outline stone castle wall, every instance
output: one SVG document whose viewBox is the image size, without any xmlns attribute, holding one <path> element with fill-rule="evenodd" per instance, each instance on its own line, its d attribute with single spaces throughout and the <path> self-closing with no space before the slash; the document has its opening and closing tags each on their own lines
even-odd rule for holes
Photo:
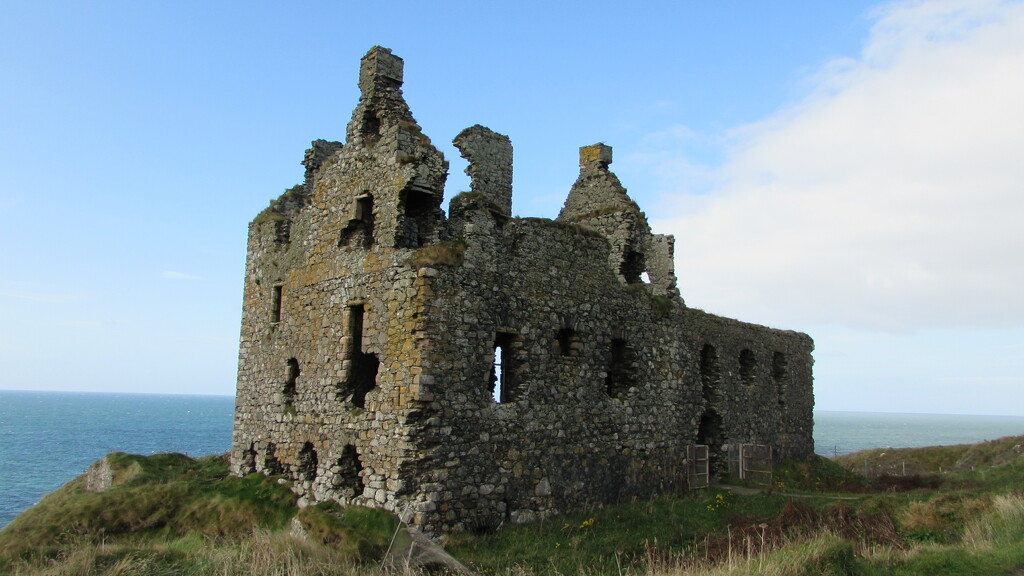
<svg viewBox="0 0 1024 576">
<path fill-rule="evenodd" d="M 716 460 L 727 443 L 771 443 L 779 457 L 806 457 L 812 453 L 812 342 L 806 335 L 752 325 L 687 308 L 675 285 L 672 237 L 652 234 L 645 217 L 610 170 L 611 149 L 602 145 L 581 147 L 580 174 L 557 221 L 512 217 L 512 150 L 509 138 L 478 125 L 461 132 L 454 141 L 469 162 L 472 190 L 453 197 L 447 215 L 440 209 L 448 164 L 419 129 L 401 95 L 402 60 L 378 46 L 365 55 L 360 76 L 361 97 L 348 128 L 346 143 L 316 141 L 305 157 L 306 181 L 276 200 L 250 224 L 232 461 L 235 473 L 264 472 L 289 476 L 305 502 L 326 500 L 382 506 L 404 514 L 428 532 L 486 528 L 591 505 L 683 488 L 686 446 L 697 443 L 709 444 Z"/>
</svg>

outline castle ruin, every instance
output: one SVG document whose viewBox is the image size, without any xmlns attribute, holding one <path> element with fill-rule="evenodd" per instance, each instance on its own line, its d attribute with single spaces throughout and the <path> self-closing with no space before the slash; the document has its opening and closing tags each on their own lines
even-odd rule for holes
<svg viewBox="0 0 1024 576">
<path fill-rule="evenodd" d="M 363 56 L 359 78 L 361 95 L 342 143 L 317 140 L 304 156 L 305 182 L 285 192 L 254 219 L 249 228 L 232 456 L 233 473 L 284 474 L 305 503 L 327 500 L 388 508 L 428 532 L 486 529 L 592 505 L 668 492 L 686 486 L 687 446 L 709 445 L 712 468 L 720 464 L 727 444 L 750 443 L 772 445 L 776 459 L 808 457 L 812 452 L 812 341 L 807 335 L 749 324 L 687 308 L 675 285 L 672 237 L 652 233 L 645 216 L 610 169 L 612 149 L 601 144 L 580 148 L 580 174 L 556 220 L 512 216 L 512 148 L 509 138 L 478 125 L 464 130 L 453 141 L 469 163 L 471 190 L 452 197 L 447 216 L 441 206 L 448 164 L 417 125 L 402 95 L 403 60 L 378 46 Z"/>
</svg>

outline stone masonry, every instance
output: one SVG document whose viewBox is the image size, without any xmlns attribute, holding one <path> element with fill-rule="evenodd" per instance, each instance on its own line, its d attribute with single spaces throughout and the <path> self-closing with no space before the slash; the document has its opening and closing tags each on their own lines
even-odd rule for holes
<svg viewBox="0 0 1024 576">
<path fill-rule="evenodd" d="M 253 220 L 249 229 L 232 457 L 233 472 L 279 474 L 290 478 L 303 503 L 331 500 L 394 510 L 429 533 L 487 529 L 569 510 L 685 488 L 686 446 L 707 444 L 715 467 L 729 443 L 770 444 L 777 458 L 803 458 L 812 454 L 812 342 L 808 335 L 749 324 L 688 308 L 679 295 L 673 270 L 673 237 L 653 234 L 645 216 L 610 169 L 612 149 L 602 144 L 580 148 L 580 173 L 557 220 L 512 217 L 512 148 L 509 138 L 478 125 L 464 130 L 453 141 L 470 164 L 471 190 L 452 197 L 447 216 L 441 207 L 448 164 L 417 125 L 402 95 L 403 60 L 378 46 L 363 56 L 359 80 L 361 96 L 348 125 L 345 144 L 317 140 L 305 154 L 305 182 L 285 192 Z"/>
</svg>

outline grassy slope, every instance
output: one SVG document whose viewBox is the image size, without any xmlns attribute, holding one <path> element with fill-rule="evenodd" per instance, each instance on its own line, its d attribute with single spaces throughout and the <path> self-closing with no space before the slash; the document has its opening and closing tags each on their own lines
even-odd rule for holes
<svg viewBox="0 0 1024 576">
<path fill-rule="evenodd" d="M 379 558 L 394 532 L 398 521 L 384 511 L 354 507 L 342 511 L 336 504 L 327 503 L 297 511 L 295 496 L 287 485 L 257 473 L 243 478 L 230 477 L 226 457 L 213 456 L 195 459 L 179 454 L 159 454 L 147 457 L 116 453 L 106 456 L 115 477 L 112 488 L 102 492 L 87 492 L 84 476 L 71 481 L 20 515 L 0 532 L 0 573 L 167 574 L 249 574 L 251 567 L 263 567 L 268 574 L 283 566 L 351 566 L 362 560 Z M 310 536 L 306 541 L 289 537 L 293 517 Z"/>
<path fill-rule="evenodd" d="M 772 491 L 746 496 L 719 489 L 619 504 L 522 526 L 505 526 L 494 534 L 455 534 L 446 541 L 448 551 L 480 573 L 638 574 L 908 574 L 1024 574 L 1024 457 L 1018 453 L 1024 437 L 968 446 L 894 451 L 914 472 L 941 463 L 944 474 L 871 484 L 824 458 L 777 467 Z M 264 476 L 230 477 L 223 457 L 192 459 L 172 454 L 144 457 L 115 454 L 108 456 L 117 484 L 105 493 L 88 493 L 81 478 L 64 486 L 0 531 L 0 574 L 345 574 L 374 572 L 397 527 L 395 518 L 379 511 L 322 504 L 298 511 L 289 487 Z M 868 455 L 851 455 L 838 461 L 854 470 L 863 468 L 862 456 L 877 461 L 887 457 L 876 451 Z M 291 537 L 292 523 L 300 524 L 308 537 Z"/>
</svg>

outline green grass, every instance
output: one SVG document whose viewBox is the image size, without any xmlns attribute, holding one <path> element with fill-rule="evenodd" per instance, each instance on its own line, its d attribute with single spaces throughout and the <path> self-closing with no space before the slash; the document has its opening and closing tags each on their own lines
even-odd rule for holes
<svg viewBox="0 0 1024 576">
<path fill-rule="evenodd" d="M 999 441 L 978 447 L 947 447 L 900 454 L 916 466 L 944 462 L 940 481 L 899 488 L 861 478 L 826 458 L 786 463 L 775 468 L 775 486 L 763 493 L 743 495 L 719 488 L 615 504 L 522 525 L 504 525 L 492 534 L 453 533 L 446 540 L 447 551 L 480 574 L 553 574 L 703 576 L 747 574 L 790 575 L 1024 575 L 1024 457 L 1015 455 L 1019 442 Z M 0 573 L 20 575 L 67 574 L 217 575 L 254 574 L 376 574 L 385 558 L 407 558 L 414 539 L 400 527 L 396 518 L 385 511 L 323 503 L 299 509 L 287 482 L 257 474 L 241 478 L 229 476 L 225 457 L 192 459 L 176 453 L 143 457 L 117 453 L 107 456 L 114 484 L 104 492 L 86 492 L 83 477 L 67 483 L 0 531 Z"/>
<path fill-rule="evenodd" d="M 1024 463 L 1021 459 L 1024 454 L 1024 436 L 1012 436 L 970 445 L 939 446 L 920 448 L 885 449 L 872 449 L 837 457 L 835 461 L 848 470 L 866 477 L 915 475 L 922 476 L 984 471 L 1010 465 L 1019 466 Z M 969 474 L 961 478 L 970 478 Z"/>
<path fill-rule="evenodd" d="M 832 460 L 813 454 L 809 459 L 797 461 L 787 461 L 773 468 L 773 479 L 777 489 L 788 491 L 828 492 L 837 493 L 864 493 L 870 488 L 870 484 L 863 478 L 841 466 Z"/>
<path fill-rule="evenodd" d="M 294 514 L 295 497 L 288 488 L 265 476 L 253 475 L 242 478 L 229 476 L 226 457 L 213 456 L 195 459 L 179 454 L 160 454 L 148 457 L 115 453 L 107 457 L 114 474 L 114 486 L 105 492 L 88 492 L 82 477 L 66 484 L 20 515 L 0 532 L 0 569 L 12 561 L 56 557 L 72 543 L 76 545 L 95 544 L 108 541 L 148 539 L 168 541 L 194 533 L 206 537 L 235 536 L 249 532 L 255 527 L 280 528 Z"/>
<path fill-rule="evenodd" d="M 446 548 L 453 556 L 486 573 L 497 572 L 512 564 L 536 573 L 553 570 L 563 573 L 574 573 L 583 570 L 614 574 L 621 567 L 640 567 L 654 558 L 663 560 L 685 554 L 697 554 L 698 549 L 717 553 L 732 531 L 751 531 L 778 516 L 785 507 L 786 498 L 776 495 L 738 496 L 726 490 L 712 490 L 676 497 L 662 497 L 645 501 L 607 506 L 590 512 L 564 515 L 526 525 L 505 527 L 498 533 L 485 535 L 457 534 L 450 537 Z"/>
</svg>

